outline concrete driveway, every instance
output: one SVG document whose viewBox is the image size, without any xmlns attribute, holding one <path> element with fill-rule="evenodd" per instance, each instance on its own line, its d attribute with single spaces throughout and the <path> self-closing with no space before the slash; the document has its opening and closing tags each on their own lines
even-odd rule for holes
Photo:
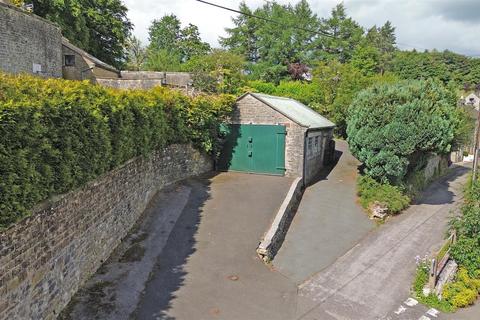
<svg viewBox="0 0 480 320">
<path fill-rule="evenodd" d="M 345 141 L 336 140 L 336 151 L 339 158 L 338 163 L 331 168 L 327 168 L 322 178 L 305 190 L 302 200 L 283 244 L 273 262 L 274 268 L 298 284 L 303 282 L 316 273 L 324 269 L 349 250 L 376 226 L 367 216 L 362 207 L 357 203 L 356 188 L 357 169 L 359 162 L 352 156 Z"/>
<path fill-rule="evenodd" d="M 280 274 L 267 268 L 257 256 L 255 249 L 285 197 L 293 179 L 282 177 L 233 173 L 222 173 L 215 176 L 189 180 L 159 194 L 146 213 L 145 218 L 135 232 L 124 242 L 113 256 L 76 296 L 73 302 L 64 313 L 66 319 L 174 319 L 180 320 L 223 319 L 294 319 L 297 289 L 295 284 Z"/>
</svg>

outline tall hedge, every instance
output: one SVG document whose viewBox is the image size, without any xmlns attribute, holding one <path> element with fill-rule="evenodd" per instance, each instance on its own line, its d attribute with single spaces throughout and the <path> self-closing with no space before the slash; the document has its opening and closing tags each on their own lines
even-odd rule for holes
<svg viewBox="0 0 480 320">
<path fill-rule="evenodd" d="M 450 152 L 452 147 L 459 138 L 459 133 L 466 118 L 460 109 L 456 107 L 456 97 L 454 93 L 446 88 L 439 82 L 431 80 L 425 81 L 403 81 L 393 84 L 378 85 L 362 91 L 351 104 L 347 121 L 347 133 L 349 145 L 352 152 L 365 166 L 366 173 L 377 180 L 386 182 L 401 183 L 407 173 L 415 167 L 417 161 L 421 160 L 430 152 L 442 154 Z"/>
<path fill-rule="evenodd" d="M 0 229 L 7 227 L 28 214 L 33 206 L 55 194 L 65 193 L 78 187 L 132 158 L 139 156 L 146 156 L 154 150 L 175 143 L 190 143 L 207 152 L 215 153 L 217 149 L 217 125 L 228 117 L 234 102 L 234 97 L 225 95 L 219 96 L 201 96 L 190 98 L 177 91 L 161 88 L 144 91 L 135 90 L 123 91 L 108 89 L 88 83 L 52 79 L 46 80 L 28 76 L 10 76 L 0 73 Z"/>
</svg>

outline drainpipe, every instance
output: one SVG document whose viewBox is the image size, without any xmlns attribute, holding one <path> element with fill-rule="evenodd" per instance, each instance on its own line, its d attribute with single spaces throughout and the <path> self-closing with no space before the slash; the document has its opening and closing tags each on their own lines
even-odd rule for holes
<svg viewBox="0 0 480 320">
<path fill-rule="evenodd" d="M 309 131 L 308 127 L 304 135 L 304 143 L 303 162 L 303 173 L 302 182 L 304 189 L 306 186 L 306 171 L 307 157 L 306 159 L 307 153 L 308 135 Z"/>
</svg>

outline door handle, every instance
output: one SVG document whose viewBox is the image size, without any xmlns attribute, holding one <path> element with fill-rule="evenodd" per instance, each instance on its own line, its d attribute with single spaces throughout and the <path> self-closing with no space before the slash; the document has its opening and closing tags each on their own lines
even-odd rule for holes
<svg viewBox="0 0 480 320">
<path fill-rule="evenodd" d="M 253 156 L 253 152 L 252 151 L 248 151 L 248 157 L 252 157 Z"/>
</svg>

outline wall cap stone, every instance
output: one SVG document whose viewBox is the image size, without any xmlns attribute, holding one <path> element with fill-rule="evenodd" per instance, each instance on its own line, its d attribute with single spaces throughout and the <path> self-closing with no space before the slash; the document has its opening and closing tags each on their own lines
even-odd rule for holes
<svg viewBox="0 0 480 320">
<path fill-rule="evenodd" d="M 274 256 L 283 242 L 284 239 L 291 221 L 296 211 L 296 208 L 300 201 L 303 189 L 303 177 L 296 177 L 292 183 L 289 190 L 272 223 L 270 227 L 264 236 L 257 249 L 257 254 L 267 263 L 272 260 Z"/>
</svg>

